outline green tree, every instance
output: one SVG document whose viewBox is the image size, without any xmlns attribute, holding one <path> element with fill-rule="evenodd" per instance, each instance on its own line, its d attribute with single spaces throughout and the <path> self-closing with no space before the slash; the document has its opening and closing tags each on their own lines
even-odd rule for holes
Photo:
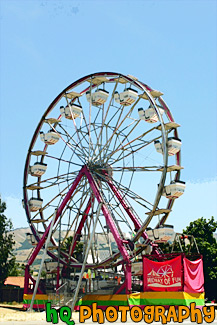
<svg viewBox="0 0 217 325">
<path fill-rule="evenodd" d="M 6 203 L 2 201 L 0 196 L 0 286 L 2 286 L 3 285 L 5 280 L 11 273 L 15 272 L 16 264 L 15 256 L 13 254 L 13 247 L 15 243 L 13 239 L 13 234 L 11 233 L 13 226 L 11 220 L 7 220 L 6 216 L 3 214 L 6 208 Z"/>
<path fill-rule="evenodd" d="M 204 273 L 205 285 L 205 292 L 208 299 L 217 299 L 217 244 L 216 240 L 213 235 L 217 228 L 217 222 L 214 221 L 214 217 L 210 217 L 212 218 L 207 220 L 204 218 L 200 218 L 190 223 L 183 232 L 185 234 L 193 235 L 195 238 L 200 252 L 203 256 Z M 196 253 L 196 248 L 194 247 L 191 251 Z"/>
<path fill-rule="evenodd" d="M 76 255 L 74 254 L 81 253 L 83 252 L 83 242 L 77 241 L 76 244 L 73 254 L 74 257 Z M 68 236 L 70 237 L 67 237 L 65 242 L 63 248 L 65 251 L 69 251 L 71 245 L 73 240 L 73 236 Z"/>
<path fill-rule="evenodd" d="M 8 275 L 9 276 L 23 276 L 22 271 L 20 264 L 15 261 L 15 262 Z"/>
</svg>

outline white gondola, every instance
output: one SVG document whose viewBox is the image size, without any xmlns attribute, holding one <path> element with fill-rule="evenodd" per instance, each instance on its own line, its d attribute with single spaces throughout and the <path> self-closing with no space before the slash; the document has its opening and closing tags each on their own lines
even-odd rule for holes
<svg viewBox="0 0 217 325">
<path fill-rule="evenodd" d="M 184 193 L 186 185 L 185 186 L 185 182 L 178 180 L 180 181 L 172 181 L 170 184 L 170 185 L 165 186 L 163 191 L 162 195 L 169 199 L 175 199 L 179 197 Z"/>
<path fill-rule="evenodd" d="M 90 93 L 90 91 L 86 92 L 86 95 L 87 101 L 92 103 L 92 105 L 97 106 L 102 105 L 106 102 L 109 95 L 109 92 L 103 89 L 98 89 L 94 92 Z"/>
<path fill-rule="evenodd" d="M 115 92 L 114 97 L 115 101 L 119 104 L 123 105 L 124 106 L 128 106 L 134 103 L 136 100 L 138 96 L 138 92 L 135 90 L 130 88 L 126 88 L 122 93 Z"/>
<path fill-rule="evenodd" d="M 46 171 L 47 167 L 47 164 L 39 162 L 37 162 L 32 166 L 30 166 L 30 174 L 33 176 L 39 177 L 43 175 Z"/>
<path fill-rule="evenodd" d="M 70 105 L 65 106 L 67 107 L 61 106 L 60 109 L 61 115 L 68 119 L 74 120 L 73 119 L 74 117 L 74 119 L 81 116 L 82 111 L 82 107 L 80 105 L 72 103 L 74 104 Z"/>
<path fill-rule="evenodd" d="M 175 137 L 169 137 L 168 140 L 168 155 L 170 156 L 174 155 L 180 151 L 182 143 L 180 139 Z M 157 152 L 163 154 L 163 150 L 161 142 L 158 140 L 157 139 L 154 143 L 155 147 Z"/>
<path fill-rule="evenodd" d="M 40 209 L 41 209 L 43 201 L 43 199 L 37 198 L 32 197 L 29 201 L 29 207 L 31 212 L 34 212 L 39 210 Z"/>
<path fill-rule="evenodd" d="M 162 145 L 160 141 L 159 140 L 155 140 L 157 141 L 154 141 L 154 145 L 157 152 L 163 154 Z"/>
<path fill-rule="evenodd" d="M 154 108 L 155 107 L 149 107 L 148 109 L 144 110 L 143 108 L 139 108 L 138 111 L 139 116 L 141 120 L 144 120 L 149 123 L 154 123 L 158 121 L 159 120 L 156 112 Z M 163 114 L 164 110 L 162 108 L 158 108 L 161 115 Z"/>
<path fill-rule="evenodd" d="M 158 228 L 153 229 L 149 228 L 147 228 L 146 232 L 150 240 L 154 241 L 156 243 L 164 243 L 169 242 L 167 243 L 172 244 L 175 238 L 175 233 L 172 225 L 163 225 Z"/>
<path fill-rule="evenodd" d="M 169 138 L 168 139 L 168 154 L 170 155 L 174 155 L 180 151 L 182 143 L 180 139 L 175 137 L 171 137 Z"/>
<path fill-rule="evenodd" d="M 40 137 L 41 139 L 45 144 L 52 145 L 58 142 L 60 137 L 60 135 L 54 131 L 52 130 L 51 130 L 46 133 L 42 132 L 40 132 Z"/>
</svg>

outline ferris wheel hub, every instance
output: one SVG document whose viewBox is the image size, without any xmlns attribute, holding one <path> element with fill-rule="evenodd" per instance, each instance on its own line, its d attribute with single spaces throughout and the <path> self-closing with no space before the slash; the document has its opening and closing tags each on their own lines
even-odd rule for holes
<svg viewBox="0 0 217 325">
<path fill-rule="evenodd" d="M 107 176 L 112 177 L 113 175 L 113 168 L 110 164 L 99 161 L 95 162 L 90 162 L 88 165 L 88 169 L 89 167 L 90 171 L 95 173 L 99 175 L 100 176 L 105 177 Z"/>
</svg>

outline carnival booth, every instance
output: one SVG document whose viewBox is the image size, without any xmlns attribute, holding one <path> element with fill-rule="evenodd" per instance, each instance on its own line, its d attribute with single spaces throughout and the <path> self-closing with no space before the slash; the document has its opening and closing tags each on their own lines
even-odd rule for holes
<svg viewBox="0 0 217 325">
<path fill-rule="evenodd" d="M 137 271 L 137 275 L 142 275 L 143 279 L 142 291 L 129 294 L 99 295 L 90 294 L 85 296 L 81 299 L 78 302 L 75 309 L 78 310 L 81 305 L 91 306 L 93 302 L 97 302 L 98 308 L 105 309 L 109 306 L 113 306 L 117 308 L 122 305 L 131 307 L 136 306 L 143 308 L 147 305 L 160 305 L 166 308 L 170 306 L 189 306 L 193 301 L 198 309 L 204 307 L 204 286 L 203 263 L 201 255 L 195 260 L 191 260 L 183 254 L 177 256 L 177 254 L 166 254 L 160 257 L 149 255 L 143 256 L 140 272 Z M 163 259 L 165 261 L 158 261 Z"/>
</svg>

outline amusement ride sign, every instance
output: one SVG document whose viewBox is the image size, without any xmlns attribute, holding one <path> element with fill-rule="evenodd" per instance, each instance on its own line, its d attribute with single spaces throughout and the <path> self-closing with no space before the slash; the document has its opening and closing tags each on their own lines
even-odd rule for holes
<svg viewBox="0 0 217 325">
<path fill-rule="evenodd" d="M 182 282 L 181 271 L 182 267 L 181 262 L 181 255 L 171 260 L 163 262 L 158 262 L 152 261 L 144 257 L 143 265 L 144 275 L 144 291 L 182 291 Z"/>
</svg>

